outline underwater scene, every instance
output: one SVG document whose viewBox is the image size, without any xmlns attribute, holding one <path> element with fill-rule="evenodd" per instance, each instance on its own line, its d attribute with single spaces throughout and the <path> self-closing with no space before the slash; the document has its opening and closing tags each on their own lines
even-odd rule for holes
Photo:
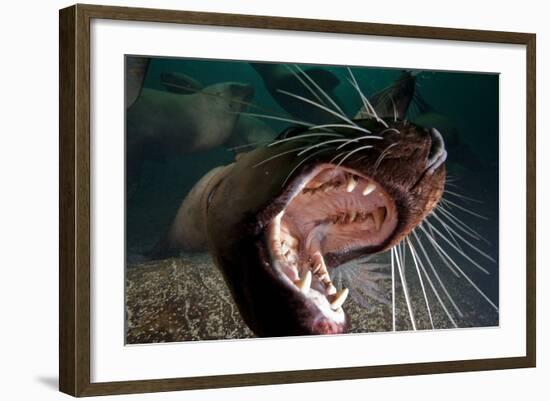
<svg viewBox="0 0 550 401">
<path fill-rule="evenodd" d="M 470 328 L 499 326 L 499 74 L 370 67 L 125 56 L 126 141 L 126 194 L 125 343 L 131 344 L 289 336 Z"/>
</svg>

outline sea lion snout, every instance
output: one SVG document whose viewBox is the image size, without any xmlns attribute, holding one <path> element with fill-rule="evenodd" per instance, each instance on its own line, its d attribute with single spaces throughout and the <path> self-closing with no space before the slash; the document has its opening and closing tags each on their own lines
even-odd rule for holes
<svg viewBox="0 0 550 401">
<path fill-rule="evenodd" d="M 235 82 L 230 84 L 229 90 L 233 98 L 237 99 L 241 99 L 245 102 L 250 101 L 254 95 L 254 88 L 249 84 L 239 83 Z"/>
</svg>

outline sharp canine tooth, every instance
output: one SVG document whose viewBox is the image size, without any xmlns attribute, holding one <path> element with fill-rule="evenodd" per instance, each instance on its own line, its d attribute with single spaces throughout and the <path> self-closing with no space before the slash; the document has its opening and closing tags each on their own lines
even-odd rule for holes
<svg viewBox="0 0 550 401">
<path fill-rule="evenodd" d="M 384 208 L 380 207 L 373 211 L 372 215 L 374 219 L 375 225 L 377 231 L 379 230 L 384 220 Z"/>
<path fill-rule="evenodd" d="M 357 186 L 357 182 L 354 178 L 353 176 L 349 176 L 348 182 L 347 184 L 346 191 L 349 193 L 353 191 L 356 187 Z"/>
<path fill-rule="evenodd" d="M 337 293 L 337 291 L 333 284 L 331 283 L 329 283 L 327 287 L 327 295 L 333 295 Z"/>
<path fill-rule="evenodd" d="M 338 309 L 342 306 L 346 299 L 349 293 L 349 292 L 348 288 L 344 288 L 336 293 L 334 299 L 331 303 L 331 307 L 334 311 Z"/>
<path fill-rule="evenodd" d="M 322 266 L 320 263 L 316 265 L 312 271 L 313 274 L 317 274 L 320 270 Z"/>
<path fill-rule="evenodd" d="M 350 214 L 349 221 L 350 223 L 355 221 L 357 215 L 356 211 L 352 211 Z"/>
<path fill-rule="evenodd" d="M 327 269 L 322 255 L 321 252 L 317 251 L 312 255 L 313 261 L 313 263 L 315 267 L 315 271 L 319 273 L 320 277 L 324 274 L 328 274 L 328 270 Z"/>
<path fill-rule="evenodd" d="M 310 289 L 312 280 L 312 273 L 308 270 L 303 278 L 296 284 L 300 291 L 305 295 L 307 295 Z"/>
<path fill-rule="evenodd" d="M 376 189 L 376 185 L 372 182 L 369 182 L 365 188 L 364 188 L 362 193 L 364 197 L 368 195 Z"/>
</svg>

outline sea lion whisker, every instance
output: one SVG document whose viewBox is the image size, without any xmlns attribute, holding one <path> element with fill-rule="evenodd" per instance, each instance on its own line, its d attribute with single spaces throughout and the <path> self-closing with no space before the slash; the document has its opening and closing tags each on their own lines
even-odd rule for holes
<svg viewBox="0 0 550 401">
<path fill-rule="evenodd" d="M 376 161 L 374 165 L 374 170 L 376 171 L 381 163 L 385 156 L 389 153 L 390 149 L 398 144 L 398 142 L 394 142 L 384 149 L 384 150 L 380 155 Z"/>
<path fill-rule="evenodd" d="M 311 77 L 297 65 L 295 63 L 295 68 L 317 89 L 335 108 L 340 114 L 345 115 L 343 111 L 338 105 Z"/>
<path fill-rule="evenodd" d="M 366 111 L 368 115 L 369 114 L 373 116 L 376 120 L 387 128 L 388 127 L 387 123 L 380 118 L 379 117 L 374 108 L 367 98 L 361 90 L 353 73 L 349 67 L 347 67 L 349 73 L 352 78 L 347 80 L 357 92 L 362 100 Z"/>
<path fill-rule="evenodd" d="M 439 220 L 439 218 L 435 215 L 435 211 L 432 211 L 432 212 L 427 218 L 433 217 L 434 219 L 438 220 L 439 222 L 450 238 L 457 247 L 462 251 L 464 251 L 461 246 L 447 225 L 440 221 Z"/>
<path fill-rule="evenodd" d="M 348 72 L 352 80 L 348 80 L 356 90 L 358 93 L 362 101 L 366 111 L 369 113 L 371 113 L 374 117 L 378 119 L 376 112 L 370 103 L 367 98 L 360 89 L 359 85 L 351 69 L 351 68 L 347 67 Z"/>
<path fill-rule="evenodd" d="M 299 81 L 303 85 L 308 89 L 312 95 L 314 95 L 317 100 L 326 106 L 328 106 L 327 105 L 317 93 L 302 79 L 300 75 L 293 70 L 290 66 L 285 64 L 285 66 Z M 301 71 L 300 69 L 297 70 Z M 295 67 L 297 67 L 296 64 Z"/>
<path fill-rule="evenodd" d="M 489 220 L 488 218 L 484 216 L 470 210 L 448 199 L 443 199 L 443 198 L 439 200 L 443 205 L 447 205 L 448 204 L 453 206 L 451 207 L 455 207 L 467 213 L 484 220 Z"/>
<path fill-rule="evenodd" d="M 422 224 L 418 226 L 423 230 L 430 242 L 434 245 L 438 247 L 454 266 L 478 293 L 479 293 L 498 313 L 499 309 L 487 295 L 482 291 L 458 265 L 441 248 L 433 238 L 425 229 Z"/>
<path fill-rule="evenodd" d="M 340 134 L 330 133 L 312 133 L 310 134 L 304 134 L 298 135 L 291 137 L 278 140 L 272 142 L 267 146 L 269 147 L 282 143 L 290 141 L 302 139 L 304 138 L 317 137 L 325 136 L 330 137 L 338 137 L 340 138 L 344 136 Z"/>
<path fill-rule="evenodd" d="M 340 161 L 337 166 L 340 166 L 347 158 L 356 153 L 362 150 L 373 148 L 373 146 L 371 145 L 367 145 L 354 149 L 354 150 L 349 152 Z"/>
<path fill-rule="evenodd" d="M 397 112 L 395 103 L 392 96 L 390 94 L 389 96 L 390 100 L 392 104 L 393 110 L 393 119 L 395 123 L 397 120 Z"/>
<path fill-rule="evenodd" d="M 443 216 L 447 218 L 449 223 L 453 223 L 457 229 L 461 230 L 464 233 L 477 240 L 482 240 L 489 245 L 491 244 L 490 242 L 476 231 L 466 224 L 457 218 L 451 213 L 442 205 L 438 205 L 437 210 L 441 212 Z"/>
<path fill-rule="evenodd" d="M 417 260 L 414 248 L 411 242 L 407 236 L 405 240 L 411 252 L 412 257 L 421 286 L 422 291 L 428 314 L 432 330 L 434 329 L 434 325 L 430 306 L 422 277 L 419 267 L 418 260 Z"/>
<path fill-rule="evenodd" d="M 363 132 L 371 133 L 370 131 L 355 125 L 345 124 L 324 124 L 322 125 L 318 125 L 308 128 L 311 130 L 315 129 L 328 128 L 347 128 L 360 131 Z"/>
<path fill-rule="evenodd" d="M 398 245 L 398 249 L 401 260 L 401 264 L 404 272 L 406 271 L 407 266 L 405 262 L 406 262 L 406 252 L 404 252 L 404 241 L 401 241 Z M 406 275 L 404 276 L 405 282 L 407 282 L 407 279 Z"/>
<path fill-rule="evenodd" d="M 343 120 L 344 121 L 357 127 L 357 129 L 362 131 L 366 133 L 370 133 L 369 131 L 361 127 L 360 127 L 351 120 L 344 115 L 334 111 L 318 103 L 306 98 L 284 90 L 278 89 L 277 92 L 284 94 L 310 104 L 323 110 Z"/>
<path fill-rule="evenodd" d="M 261 114 L 257 113 L 243 112 L 230 112 L 236 114 L 249 116 L 254 117 L 270 119 L 280 121 L 287 122 L 293 124 L 302 125 L 300 126 L 311 127 L 315 125 L 312 123 L 282 117 L 270 115 Z"/>
<path fill-rule="evenodd" d="M 360 161 L 364 159 L 369 155 L 365 155 L 361 156 L 355 159 L 355 163 L 356 162 Z"/>
<path fill-rule="evenodd" d="M 305 153 L 316 148 L 332 143 L 336 143 L 345 142 L 348 140 L 346 139 L 333 139 L 335 140 L 330 140 L 322 142 L 318 144 L 312 145 L 306 149 L 297 154 L 300 156 Z"/>
<path fill-rule="evenodd" d="M 453 298 L 448 291 L 437 271 L 434 266 L 421 241 L 416 229 L 412 231 L 412 235 L 415 237 L 417 244 L 420 248 L 423 254 L 426 261 L 439 284 L 446 296 L 449 301 L 459 316 L 462 318 L 463 314 Z M 440 303 L 440 304 L 446 313 L 449 319 L 455 327 L 458 327 L 450 312 L 447 309 L 445 305 L 441 299 L 438 292 L 435 287 L 432 283 L 430 279 L 428 279 Z M 417 254 L 419 260 L 422 268 L 425 272 L 426 276 L 429 277 L 423 265 L 420 255 Z"/>
<path fill-rule="evenodd" d="M 485 252 L 480 249 L 474 245 L 469 241 L 459 234 L 453 229 L 450 227 L 448 227 L 452 232 L 468 246 L 487 259 L 495 263 L 496 263 L 496 260 Z M 462 254 L 465 258 L 469 259 L 468 255 L 463 251 L 462 251 L 457 247 L 432 224 L 427 220 L 425 220 L 427 225 L 431 227 L 437 233 L 447 242 L 458 252 Z M 445 225 L 438 217 L 438 216 L 432 213 L 433 216 L 444 225 Z M 479 267 L 489 275 L 488 271 L 478 266 Z"/>
<path fill-rule="evenodd" d="M 451 272 L 454 275 L 458 278 L 460 278 L 459 274 L 452 265 L 448 262 L 446 258 L 437 247 L 433 246 L 434 250 L 445 265 Z M 433 237 L 435 241 L 435 235 L 430 227 L 428 227 L 432 236 Z"/>
<path fill-rule="evenodd" d="M 337 150 L 338 150 L 351 143 L 353 143 L 357 142 L 361 140 L 368 139 L 377 139 L 382 140 L 383 138 L 384 137 L 373 135 L 366 135 L 368 136 L 363 136 L 355 138 L 348 140 L 343 144 L 338 147 Z"/>
<path fill-rule="evenodd" d="M 262 141 L 258 142 L 253 142 L 245 144 L 229 147 L 225 150 L 230 151 L 232 151 L 242 149 L 249 147 L 253 147 L 255 146 L 267 144 L 271 143 L 271 141 Z"/>
<path fill-rule="evenodd" d="M 490 243 L 485 239 L 478 233 L 470 227 L 456 217 L 441 204 L 438 204 L 436 208 L 437 211 L 442 213 L 441 218 L 447 219 L 446 222 L 453 225 L 467 235 L 476 240 L 481 240 L 482 238 L 485 242 Z"/>
<path fill-rule="evenodd" d="M 363 103 L 363 107 L 366 114 L 372 117 L 379 122 L 383 122 L 385 124 L 382 119 L 380 119 L 374 108 L 370 102 L 360 89 L 357 83 L 348 78 L 347 80 L 350 85 L 356 90 L 360 97 Z"/>
<path fill-rule="evenodd" d="M 444 235 L 431 224 L 426 220 L 424 221 L 430 232 L 431 238 L 435 240 L 436 234 L 444 240 L 448 244 L 459 254 L 471 263 L 480 270 L 486 274 L 490 276 L 490 272 L 470 257 L 464 252 L 460 252 L 460 250 L 453 245 Z M 450 256 L 444 251 L 440 245 L 438 248 L 443 254 L 445 256 L 451 260 Z"/>
<path fill-rule="evenodd" d="M 395 286 L 395 266 L 393 248 L 390 251 L 391 276 L 392 286 L 392 331 L 396 332 L 396 317 Z"/>
<path fill-rule="evenodd" d="M 301 161 L 290 171 L 282 185 L 282 187 L 284 187 L 289 179 L 296 170 L 308 160 L 317 155 L 325 151 L 330 150 L 330 148 L 325 148 L 313 153 L 306 157 Z"/>
<path fill-rule="evenodd" d="M 331 164 L 341 156 L 345 155 L 345 154 L 349 152 L 345 151 L 343 152 L 342 152 L 333 157 L 329 162 L 329 164 Z"/>
<path fill-rule="evenodd" d="M 484 203 L 483 201 L 463 195 L 453 191 L 447 190 L 446 188 L 445 193 L 465 200 L 474 202 L 482 204 Z"/>
<path fill-rule="evenodd" d="M 408 287 L 404 278 L 404 272 L 402 267 L 401 260 L 395 245 L 392 249 L 395 255 L 396 263 L 397 261 L 397 266 L 406 302 L 409 315 L 413 330 L 417 331 L 415 319 L 413 313 L 410 299 L 408 289 Z"/>
<path fill-rule="evenodd" d="M 302 150 L 309 147 L 309 144 L 308 146 L 304 146 L 296 148 L 286 151 L 282 152 L 263 160 L 260 162 L 252 166 L 255 168 L 268 162 L 274 159 L 285 155 L 288 154 Z"/>
</svg>

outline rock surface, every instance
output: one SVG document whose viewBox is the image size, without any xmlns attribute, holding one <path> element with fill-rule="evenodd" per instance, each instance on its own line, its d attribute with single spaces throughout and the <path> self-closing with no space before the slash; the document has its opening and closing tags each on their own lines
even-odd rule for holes
<svg viewBox="0 0 550 401">
<path fill-rule="evenodd" d="M 209 255 L 197 253 L 159 261 L 130 264 L 126 272 L 126 314 L 127 318 L 126 343 L 133 344 L 203 340 L 238 339 L 254 337 L 242 319 L 221 274 L 212 262 Z M 440 273 L 444 278 L 463 314 L 462 318 L 453 313 L 458 327 L 474 327 L 498 325 L 498 314 L 489 308 L 475 291 L 443 269 Z M 350 333 L 384 332 L 392 331 L 392 305 L 369 299 L 368 305 L 357 302 L 357 297 L 350 296 L 343 306 L 351 322 Z M 409 269 L 406 274 L 410 294 L 411 306 L 417 329 L 432 329 L 423 293 L 420 288 L 416 271 Z M 396 330 L 411 330 L 412 326 L 402 287 L 399 280 L 396 284 Z M 435 330 L 453 328 L 452 324 L 432 291 L 427 288 L 426 292 Z M 381 280 L 380 289 L 391 296 L 391 280 Z M 446 302 L 448 309 L 452 312 L 451 306 Z"/>
</svg>

